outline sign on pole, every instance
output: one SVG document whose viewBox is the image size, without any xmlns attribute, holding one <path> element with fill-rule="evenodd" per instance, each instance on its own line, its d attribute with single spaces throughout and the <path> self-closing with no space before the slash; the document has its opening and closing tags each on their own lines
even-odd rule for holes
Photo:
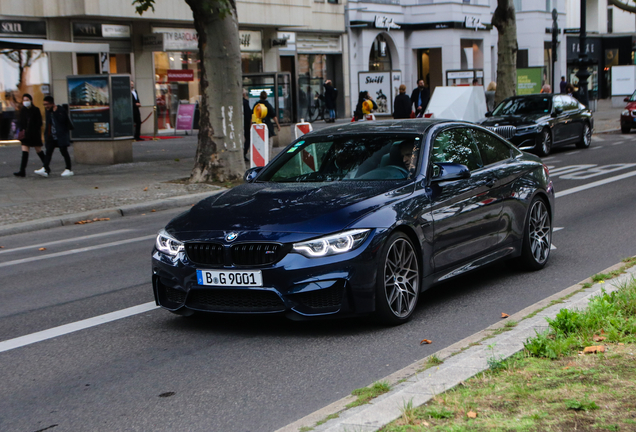
<svg viewBox="0 0 636 432">
<path fill-rule="evenodd" d="M 251 125 L 250 138 L 251 142 L 250 151 L 250 167 L 261 167 L 266 165 L 269 161 L 269 132 L 266 124 L 260 123 L 261 124 L 255 123 Z"/>
</svg>

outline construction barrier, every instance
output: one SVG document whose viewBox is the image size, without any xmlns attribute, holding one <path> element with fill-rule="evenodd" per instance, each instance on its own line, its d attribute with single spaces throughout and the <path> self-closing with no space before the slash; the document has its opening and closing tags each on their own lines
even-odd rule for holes
<svg viewBox="0 0 636 432">
<path fill-rule="evenodd" d="M 251 125 L 250 136 L 251 141 L 250 150 L 250 167 L 261 167 L 266 165 L 269 161 L 270 156 L 269 153 L 269 132 L 266 124 L 262 123 L 255 123 Z"/>
<path fill-rule="evenodd" d="M 310 123 L 304 122 L 303 122 L 301 118 L 301 122 L 296 124 L 295 127 L 295 138 L 297 139 L 301 136 L 313 131 L 313 127 Z"/>
</svg>

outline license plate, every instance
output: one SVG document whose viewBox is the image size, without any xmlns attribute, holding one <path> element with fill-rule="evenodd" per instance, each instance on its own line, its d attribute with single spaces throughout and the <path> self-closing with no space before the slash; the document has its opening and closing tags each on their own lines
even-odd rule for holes
<svg viewBox="0 0 636 432">
<path fill-rule="evenodd" d="M 263 284 L 261 271 L 227 271 L 205 270 L 197 270 L 197 280 L 199 285 L 210 286 L 222 286 L 241 287 L 250 286 L 261 287 Z"/>
</svg>

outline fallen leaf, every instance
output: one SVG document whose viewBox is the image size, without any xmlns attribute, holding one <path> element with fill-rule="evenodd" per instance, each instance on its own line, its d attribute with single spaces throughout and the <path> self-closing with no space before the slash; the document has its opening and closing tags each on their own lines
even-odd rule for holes
<svg viewBox="0 0 636 432">
<path fill-rule="evenodd" d="M 567 366 L 562 368 L 564 370 L 570 369 L 569 368 L 571 367 Z"/>
<path fill-rule="evenodd" d="M 148 187 L 146 187 L 142 190 L 144 191 L 148 191 Z"/>
<path fill-rule="evenodd" d="M 604 340 L 607 338 L 603 336 L 594 335 L 593 338 L 593 339 L 595 342 L 599 342 Z"/>
<path fill-rule="evenodd" d="M 590 353 L 605 352 L 605 347 L 603 346 L 588 346 L 590 347 L 585 347 L 583 351 L 585 353 Z"/>
<path fill-rule="evenodd" d="M 433 343 L 432 342 L 432 341 L 427 339 L 423 339 L 420 343 L 420 345 L 429 344 Z"/>
<path fill-rule="evenodd" d="M 94 187 L 94 189 L 98 189 L 98 187 Z"/>
<path fill-rule="evenodd" d="M 501 314 L 501 318 L 507 318 L 510 316 L 507 314 L 502 312 Z"/>
<path fill-rule="evenodd" d="M 154 209 L 152 209 L 151 212 L 156 212 L 156 210 Z"/>
<path fill-rule="evenodd" d="M 605 332 L 602 328 L 600 333 L 602 334 L 605 334 Z"/>
<path fill-rule="evenodd" d="M 421 424 L 428 427 L 430 424 L 424 420 L 421 420 Z"/>
<path fill-rule="evenodd" d="M 37 250 L 41 251 L 45 251 L 47 249 L 43 247 L 42 247 Z"/>
<path fill-rule="evenodd" d="M 619 346 L 624 346 L 624 343 L 618 343 Z"/>
<path fill-rule="evenodd" d="M 3 249 L 4 247 L 5 246 L 0 246 L 0 249 Z"/>
<path fill-rule="evenodd" d="M 147 215 L 144 213 L 142 214 L 140 215 Z"/>
<path fill-rule="evenodd" d="M 477 418 L 477 413 L 473 412 L 474 411 L 470 411 L 467 413 L 467 417 L 470 418 L 474 419 Z"/>
</svg>

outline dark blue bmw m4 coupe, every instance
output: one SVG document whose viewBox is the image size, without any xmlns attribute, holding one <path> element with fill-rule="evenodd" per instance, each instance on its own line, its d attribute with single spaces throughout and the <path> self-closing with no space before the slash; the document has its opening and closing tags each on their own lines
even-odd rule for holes
<svg viewBox="0 0 636 432">
<path fill-rule="evenodd" d="M 152 257 L 153 287 L 157 304 L 177 314 L 188 315 L 198 312 L 260 314 L 285 313 L 292 319 L 374 313 L 386 324 L 400 324 L 411 318 L 421 293 L 436 283 L 503 259 L 515 261 L 522 269 L 537 270 L 546 266 L 550 252 L 555 195 L 547 168 L 537 157 L 522 152 L 499 136 L 478 125 L 454 121 L 414 119 L 410 120 L 365 122 L 328 128 L 305 135 L 287 147 L 264 168 L 252 168 L 245 173 L 246 183 L 205 199 L 174 219 L 158 235 Z"/>
</svg>

